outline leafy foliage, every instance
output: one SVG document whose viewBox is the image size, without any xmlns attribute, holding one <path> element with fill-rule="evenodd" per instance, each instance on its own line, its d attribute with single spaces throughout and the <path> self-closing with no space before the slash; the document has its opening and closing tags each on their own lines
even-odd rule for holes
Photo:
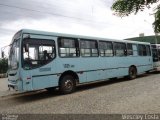
<svg viewBox="0 0 160 120">
<path fill-rule="evenodd" d="M 0 73 L 6 73 L 8 69 L 8 59 L 4 58 L 2 59 L 0 59 Z"/>
<path fill-rule="evenodd" d="M 159 33 L 160 31 L 160 5 L 157 9 L 156 13 L 155 14 L 155 20 L 153 24 L 154 29 L 155 33 Z"/>
<path fill-rule="evenodd" d="M 115 10 L 115 15 L 122 17 L 127 16 L 132 13 L 137 14 L 137 12 L 142 11 L 147 7 L 148 8 L 150 8 L 151 5 L 158 2 L 160 0 L 116 0 L 113 4 L 111 8 L 114 12 Z M 154 31 L 158 33 L 159 31 L 160 33 L 160 6 L 159 4 L 155 10 L 155 14 L 154 12 L 155 18 L 155 22 L 153 23 Z"/>
</svg>

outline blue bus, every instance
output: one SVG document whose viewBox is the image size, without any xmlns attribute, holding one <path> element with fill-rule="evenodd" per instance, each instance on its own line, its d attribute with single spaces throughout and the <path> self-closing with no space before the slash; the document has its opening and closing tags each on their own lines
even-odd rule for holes
<svg viewBox="0 0 160 120">
<path fill-rule="evenodd" d="M 135 79 L 137 75 L 149 71 L 153 68 L 153 63 L 151 49 L 151 45 L 148 43 L 139 42 L 122 40 L 118 40 L 103 38 L 87 36 L 75 35 L 59 33 L 47 32 L 33 30 L 23 29 L 16 33 L 13 38 L 10 47 L 9 61 L 8 82 L 8 87 L 11 87 L 19 91 L 30 91 L 44 89 L 51 91 L 55 88 L 59 88 L 60 91 L 64 94 L 72 93 L 75 89 L 77 85 L 91 82 L 96 81 L 107 80 L 111 78 L 119 77 L 128 76 L 129 79 Z"/>
</svg>

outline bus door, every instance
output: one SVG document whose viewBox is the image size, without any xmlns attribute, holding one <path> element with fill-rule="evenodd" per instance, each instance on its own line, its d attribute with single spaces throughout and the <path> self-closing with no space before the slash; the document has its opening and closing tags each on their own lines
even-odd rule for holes
<svg viewBox="0 0 160 120">
<path fill-rule="evenodd" d="M 24 82 L 23 86 L 25 90 L 33 90 L 46 88 L 55 86 L 59 82 L 57 82 L 53 79 L 56 79 L 54 73 L 56 73 L 56 63 L 55 59 L 56 55 L 55 42 L 54 40 L 57 38 L 51 37 L 42 36 L 36 35 L 30 35 L 30 38 L 28 38 L 24 39 L 23 44 L 23 50 L 24 48 L 23 57 L 23 67 L 25 71 L 26 72 L 24 72 L 28 80 L 26 81 L 28 82 Z"/>
</svg>

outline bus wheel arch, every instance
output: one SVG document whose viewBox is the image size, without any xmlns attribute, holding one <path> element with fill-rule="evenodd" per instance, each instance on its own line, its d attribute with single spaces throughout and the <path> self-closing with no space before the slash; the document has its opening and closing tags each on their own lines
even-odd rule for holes
<svg viewBox="0 0 160 120">
<path fill-rule="evenodd" d="M 59 79 L 59 88 L 60 92 L 64 94 L 68 94 L 74 92 L 74 91 L 76 87 L 77 83 L 79 83 L 79 78 L 77 74 L 75 72 L 71 71 L 64 71 L 66 72 L 62 73 Z"/>
<path fill-rule="evenodd" d="M 135 65 L 131 65 L 128 70 L 128 78 L 131 79 L 131 80 L 136 78 L 137 76 L 137 67 Z"/>
</svg>

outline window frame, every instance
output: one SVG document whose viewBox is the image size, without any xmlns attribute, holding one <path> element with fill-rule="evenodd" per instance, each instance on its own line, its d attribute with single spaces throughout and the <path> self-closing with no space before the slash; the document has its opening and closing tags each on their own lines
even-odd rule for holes
<svg viewBox="0 0 160 120">
<path fill-rule="evenodd" d="M 121 42 L 115 41 L 117 42 L 113 42 L 114 54 L 115 57 L 126 57 L 127 55 L 127 46 L 125 42 Z M 125 46 L 124 51 L 124 55 L 120 56 L 116 54 L 115 44 L 118 44 L 117 43 L 126 45 Z"/>
<path fill-rule="evenodd" d="M 147 52 L 146 45 L 142 44 L 138 44 L 138 52 L 138 56 L 147 56 Z M 140 51 L 140 47 L 139 46 L 141 46 L 145 47 L 145 51 L 146 53 L 144 55 L 144 50 Z M 142 52 L 142 55 L 140 55 L 140 52 Z"/>
<path fill-rule="evenodd" d="M 80 57 L 80 49 L 79 51 L 80 47 L 79 49 L 80 44 L 79 46 L 79 42 L 78 38 L 66 37 L 58 37 L 57 41 L 58 49 L 58 54 L 60 58 L 76 58 Z M 61 39 L 66 39 L 75 40 L 75 44 L 76 54 L 78 55 L 74 56 L 61 56 L 60 49 L 61 48 L 70 48 L 68 47 L 61 47 L 60 42 Z M 72 48 L 74 47 L 69 47 Z"/>
<path fill-rule="evenodd" d="M 80 56 L 83 57 L 99 57 L 99 53 L 98 42 L 97 40 L 89 39 L 83 39 L 83 38 L 79 40 L 79 44 L 80 48 L 79 46 L 80 54 Z M 92 56 L 92 48 L 81 48 L 81 41 L 90 41 L 88 42 L 93 41 L 95 42 L 95 46 L 97 51 L 97 56 Z M 83 49 L 90 49 L 91 53 L 90 51 L 91 55 L 89 56 L 84 56 L 82 55 L 82 51 L 81 50 Z"/>
<path fill-rule="evenodd" d="M 132 43 L 126 43 L 126 46 L 127 56 L 134 56 L 134 52 L 133 47 L 134 44 Z M 128 46 L 130 44 L 132 47 L 132 51 L 131 49 L 132 53 L 131 55 L 127 52 L 129 51 Z"/>
<path fill-rule="evenodd" d="M 101 57 L 113 57 L 114 56 L 114 52 L 113 43 L 114 42 L 110 41 L 99 40 L 98 45 L 99 55 Z M 99 43 L 102 42 L 111 43 L 112 51 L 112 56 L 101 56 L 100 49 L 101 51 L 100 46 L 100 44 Z M 102 50 L 106 50 L 108 49 L 104 49 Z"/>
</svg>

